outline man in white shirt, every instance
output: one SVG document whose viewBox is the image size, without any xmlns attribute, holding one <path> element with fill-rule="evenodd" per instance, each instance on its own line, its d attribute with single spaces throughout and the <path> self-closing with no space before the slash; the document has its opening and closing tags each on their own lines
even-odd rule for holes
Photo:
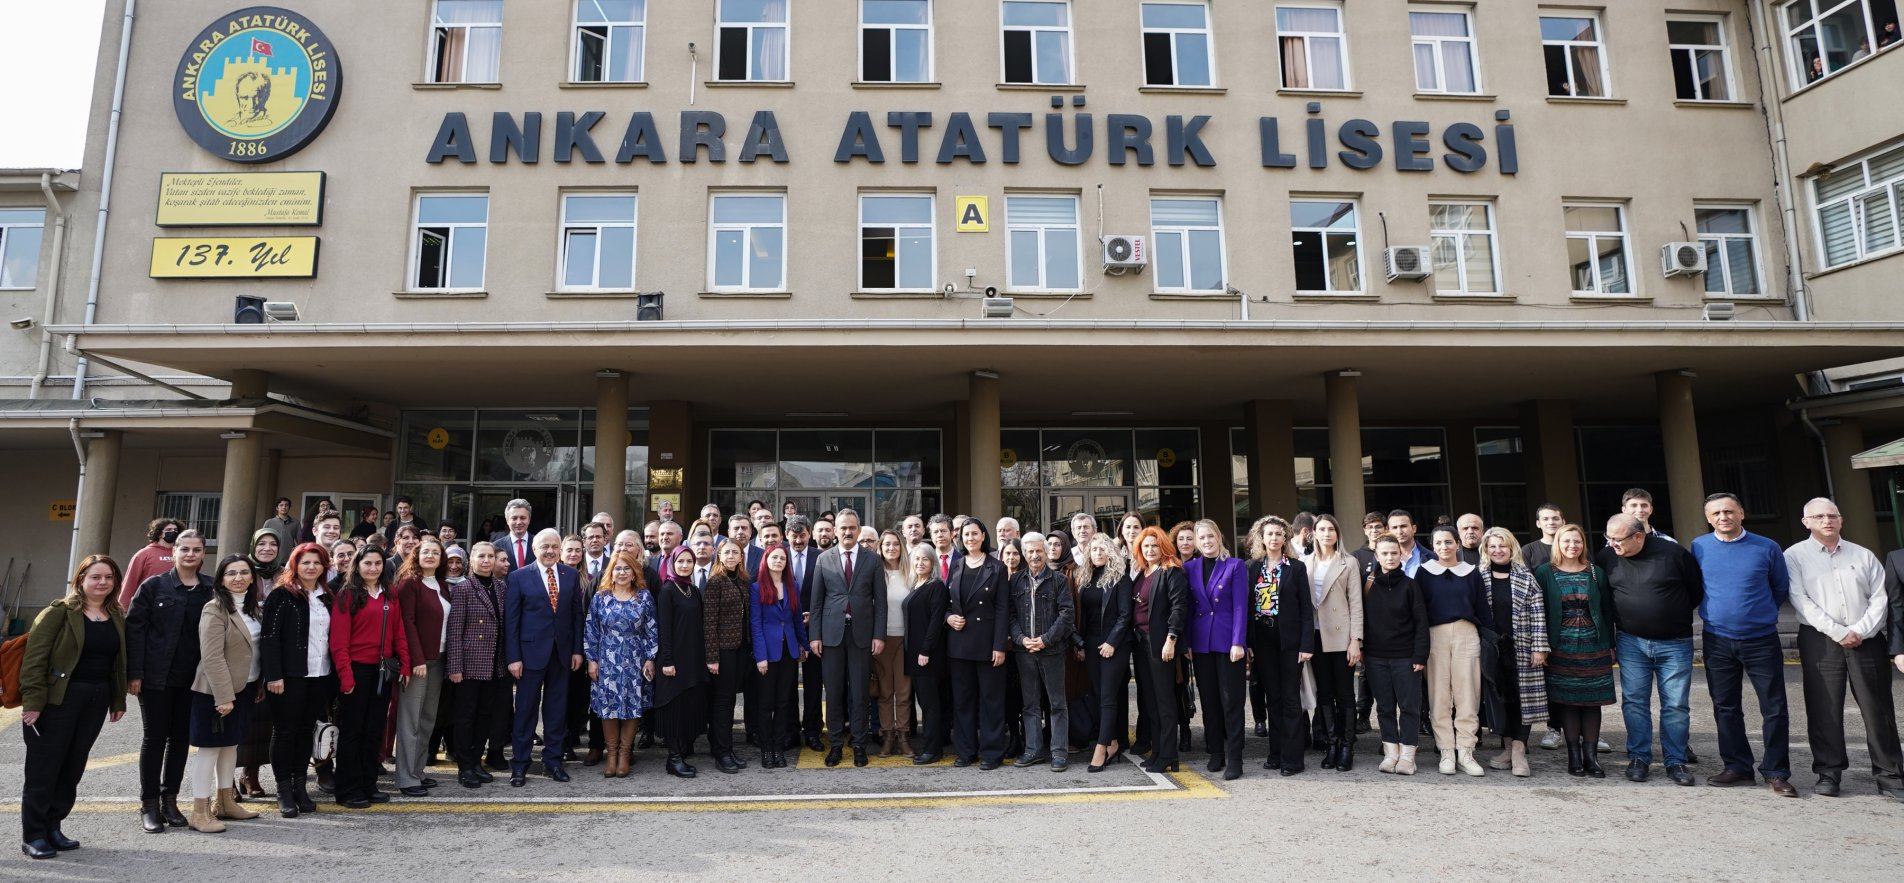
<svg viewBox="0 0 1904 883">
<path fill-rule="evenodd" d="M 1677 543 L 1676 539 L 1657 530 L 1650 522 L 1655 510 L 1653 497 L 1649 491 L 1637 487 L 1626 490 L 1622 496 L 1622 512 L 1640 521 L 1646 533 L 1671 542 Z"/>
<path fill-rule="evenodd" d="M 795 515 L 786 519 L 785 532 L 789 555 L 789 574 L 793 586 L 798 593 L 803 617 L 810 622 L 814 603 L 810 589 L 813 580 L 812 573 L 820 551 L 811 545 L 812 534 L 806 516 Z M 800 712 L 800 735 L 809 751 L 824 751 L 827 745 L 820 739 L 823 728 L 823 671 L 817 656 L 810 656 L 801 664 L 801 680 L 802 700 Z"/>
<path fill-rule="evenodd" d="M 915 514 L 905 516 L 901 523 L 900 532 L 904 542 L 904 548 L 909 551 L 914 547 L 926 541 L 926 528 L 924 519 Z"/>
<path fill-rule="evenodd" d="M 1069 521 L 1072 539 L 1071 555 L 1075 564 L 1082 566 L 1086 564 L 1089 544 L 1097 532 L 1097 523 L 1095 517 L 1088 513 L 1080 511 L 1073 514 Z"/>
<path fill-rule="evenodd" d="M 692 584 L 698 589 L 704 589 L 711 574 L 715 544 L 713 539 L 708 533 L 697 533 L 696 537 L 688 543 L 695 562 L 694 570 L 691 576 Z"/>
<path fill-rule="evenodd" d="M 1813 792 L 1821 796 L 1838 797 L 1842 775 L 1849 765 L 1844 738 L 1844 705 L 1847 680 L 1863 717 L 1870 760 L 1881 793 L 1904 801 L 1904 778 L 1900 778 L 1900 746 L 1891 685 L 1891 666 L 1884 634 L 1889 612 L 1882 565 L 1870 551 L 1841 537 L 1842 516 L 1833 501 L 1820 497 L 1805 504 L 1803 518 L 1811 536 L 1784 551 L 1791 580 L 1790 601 L 1801 623 L 1797 641 L 1800 653 L 1808 733 L 1817 781 Z"/>
</svg>

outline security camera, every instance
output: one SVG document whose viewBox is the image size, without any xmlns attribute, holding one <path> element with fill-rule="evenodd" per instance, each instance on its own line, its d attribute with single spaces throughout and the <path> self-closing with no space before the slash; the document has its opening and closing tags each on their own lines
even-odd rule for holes
<svg viewBox="0 0 1904 883">
<path fill-rule="evenodd" d="M 984 293 L 987 298 L 994 298 L 998 296 L 998 288 L 991 286 L 989 286 L 984 289 Z"/>
<path fill-rule="evenodd" d="M 9 322 L 10 327 L 19 330 L 29 330 L 34 326 L 35 320 L 30 317 L 22 317 Z"/>
<path fill-rule="evenodd" d="M 950 297 L 954 295 L 956 290 L 954 285 L 951 283 L 946 283 L 943 288 L 943 293 L 945 296 Z"/>
</svg>

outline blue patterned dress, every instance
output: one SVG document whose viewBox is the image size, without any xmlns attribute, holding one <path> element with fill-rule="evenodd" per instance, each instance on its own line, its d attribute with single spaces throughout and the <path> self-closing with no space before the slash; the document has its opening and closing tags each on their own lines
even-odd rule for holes
<svg viewBox="0 0 1904 883">
<path fill-rule="evenodd" d="M 599 664 L 599 677 L 591 686 L 590 711 L 603 719 L 632 720 L 644 715 L 653 705 L 653 683 L 643 675 L 643 665 L 655 659 L 658 648 L 654 601 L 651 592 L 642 591 L 629 601 L 618 600 L 609 592 L 599 592 L 592 597 L 585 625 L 584 649 L 587 660 Z"/>
</svg>

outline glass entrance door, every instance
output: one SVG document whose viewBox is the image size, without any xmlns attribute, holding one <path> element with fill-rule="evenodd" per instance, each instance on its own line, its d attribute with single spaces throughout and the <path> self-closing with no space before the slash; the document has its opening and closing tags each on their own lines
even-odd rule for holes
<svg viewBox="0 0 1904 883">
<path fill-rule="evenodd" d="M 1095 489 L 1086 488 L 1047 491 L 1044 530 L 1064 529 L 1068 532 L 1070 516 L 1080 511 L 1092 514 L 1097 522 L 1099 531 L 1115 535 L 1119 520 L 1127 512 L 1134 510 L 1135 492 L 1127 488 L 1109 488 Z M 1033 526 L 1025 525 L 1023 529 L 1030 530 Z"/>
</svg>

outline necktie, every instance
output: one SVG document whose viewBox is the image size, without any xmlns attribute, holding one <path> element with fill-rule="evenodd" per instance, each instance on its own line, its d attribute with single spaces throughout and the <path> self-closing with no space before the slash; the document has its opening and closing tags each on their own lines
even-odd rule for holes
<svg viewBox="0 0 1904 883">
<path fill-rule="evenodd" d="M 695 584 L 696 588 L 705 588 L 706 569 L 705 566 L 697 566 L 695 576 Z"/>
<path fill-rule="evenodd" d="M 599 580 L 601 573 L 601 565 L 602 563 L 600 559 L 596 559 L 590 562 L 590 575 L 591 579 Z"/>
<path fill-rule="evenodd" d="M 844 573 L 848 596 L 846 614 L 850 619 L 853 613 L 851 594 L 851 590 L 853 582 L 853 568 L 851 551 L 843 551 Z"/>
<path fill-rule="evenodd" d="M 949 581 L 950 567 L 950 555 L 946 555 L 941 557 L 942 569 L 941 581 Z"/>
<path fill-rule="evenodd" d="M 516 563 L 518 567 L 525 566 L 528 560 L 527 555 L 526 538 L 519 537 L 516 542 L 517 550 Z"/>
<path fill-rule="evenodd" d="M 559 590 L 558 583 L 555 569 L 552 567 L 546 569 L 548 595 L 552 612 L 558 610 Z"/>
</svg>

